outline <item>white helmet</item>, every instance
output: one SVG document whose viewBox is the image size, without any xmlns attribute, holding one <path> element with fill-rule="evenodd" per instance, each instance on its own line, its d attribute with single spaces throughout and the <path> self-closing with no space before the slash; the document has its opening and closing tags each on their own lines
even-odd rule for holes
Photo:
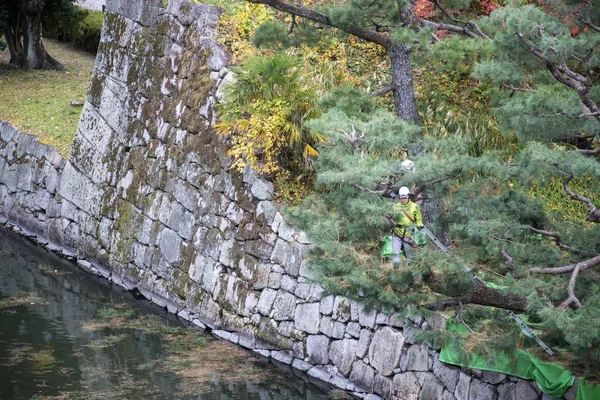
<svg viewBox="0 0 600 400">
<path fill-rule="evenodd" d="M 409 194 L 410 196 L 410 191 L 408 187 L 404 186 L 402 186 L 398 191 L 398 196 L 401 198 L 408 198 Z"/>
<path fill-rule="evenodd" d="M 411 160 L 407 159 L 401 163 L 401 167 L 403 171 L 408 172 L 414 172 L 415 170 L 415 164 Z"/>
</svg>

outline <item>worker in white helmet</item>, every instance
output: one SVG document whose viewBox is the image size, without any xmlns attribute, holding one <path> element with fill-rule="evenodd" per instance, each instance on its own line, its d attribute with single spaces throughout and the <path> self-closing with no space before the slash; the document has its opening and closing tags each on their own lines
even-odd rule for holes
<svg viewBox="0 0 600 400">
<path fill-rule="evenodd" d="M 392 262 L 395 266 L 399 263 L 402 250 L 407 259 L 410 259 L 412 252 L 416 245 L 412 237 L 412 233 L 414 228 L 420 229 L 424 227 L 420 207 L 409 199 L 410 191 L 408 187 L 402 186 L 398 192 L 399 202 L 395 203 L 393 207 L 395 228 L 393 229 L 392 242 L 392 249 L 393 253 Z"/>
</svg>

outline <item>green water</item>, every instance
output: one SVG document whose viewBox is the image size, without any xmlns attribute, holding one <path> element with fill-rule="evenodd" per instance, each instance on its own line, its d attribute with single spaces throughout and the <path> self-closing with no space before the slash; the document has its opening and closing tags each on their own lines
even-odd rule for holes
<svg viewBox="0 0 600 400">
<path fill-rule="evenodd" d="M 326 400 L 328 394 L 291 372 L 264 362 L 249 352 L 186 327 L 163 310 L 87 273 L 13 234 L 0 228 L 0 399 L 182 399 L 215 400 L 244 399 L 270 400 L 289 399 Z"/>
</svg>

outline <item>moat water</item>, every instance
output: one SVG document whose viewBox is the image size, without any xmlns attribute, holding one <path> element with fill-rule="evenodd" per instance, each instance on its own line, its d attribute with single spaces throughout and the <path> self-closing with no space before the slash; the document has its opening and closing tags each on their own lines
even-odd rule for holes
<svg viewBox="0 0 600 400">
<path fill-rule="evenodd" d="M 291 399 L 326 400 L 329 394 L 308 382 L 305 377 L 295 376 L 293 371 L 269 364 L 252 353 L 186 326 L 164 310 L 121 289 L 110 285 L 108 281 L 90 275 L 42 248 L 0 228 L 0 400 L 35 399 L 127 399 L 270 400 Z"/>
</svg>

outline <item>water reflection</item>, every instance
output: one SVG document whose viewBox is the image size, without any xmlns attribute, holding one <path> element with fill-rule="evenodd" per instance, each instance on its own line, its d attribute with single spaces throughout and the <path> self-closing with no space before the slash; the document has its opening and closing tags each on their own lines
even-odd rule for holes
<svg viewBox="0 0 600 400">
<path fill-rule="evenodd" d="M 327 394 L 297 377 L 287 376 L 283 371 L 263 362 L 248 352 L 185 327 L 154 305 L 135 299 L 132 294 L 113 287 L 105 280 L 91 276 L 10 232 L 0 229 L 0 399 L 195 399 L 202 400 L 255 399 L 265 400 L 292 399 L 323 400 L 328 398 Z"/>
</svg>

